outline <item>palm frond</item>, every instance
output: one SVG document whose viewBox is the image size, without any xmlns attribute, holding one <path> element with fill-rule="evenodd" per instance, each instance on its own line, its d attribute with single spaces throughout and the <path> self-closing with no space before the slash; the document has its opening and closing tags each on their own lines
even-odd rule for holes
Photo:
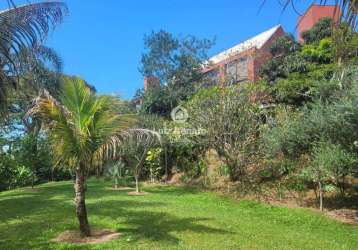
<svg viewBox="0 0 358 250">
<path fill-rule="evenodd" d="M 46 2 L 30 4 L 15 7 L 12 1 L 8 1 L 11 8 L 6 10 L 0 11 L 0 68 L 1 72 L 0 87 L 0 112 L 6 113 L 7 101 L 7 88 L 15 86 L 18 81 L 19 69 L 20 71 L 22 62 L 20 52 L 25 48 L 29 49 L 38 48 L 47 36 L 51 29 L 61 22 L 64 16 L 68 11 L 66 5 L 62 2 Z M 41 51 L 42 54 L 50 51 Z M 59 63 L 55 66 L 61 66 Z M 52 57 L 53 61 L 56 58 Z"/>
<path fill-rule="evenodd" d="M 36 77 L 37 73 L 43 71 L 59 73 L 62 72 L 63 64 L 61 57 L 57 53 L 54 49 L 44 46 L 40 45 L 33 48 L 28 48 L 24 47 L 20 49 L 19 54 L 15 56 L 12 54 L 12 59 L 15 64 L 17 69 L 12 70 L 12 72 L 17 71 L 23 76 L 29 73 L 35 77 Z"/>
<path fill-rule="evenodd" d="M 31 108 L 26 115 L 28 117 L 34 117 L 42 120 L 45 124 L 48 132 L 51 136 L 53 143 L 53 152 L 59 163 L 72 167 L 80 165 L 88 168 L 99 166 L 107 160 L 116 158 L 121 144 L 121 140 L 120 135 L 123 130 L 129 128 L 123 126 L 123 118 L 114 112 L 113 105 L 110 99 L 105 96 L 98 96 L 89 88 L 83 80 L 75 77 L 64 77 L 62 85 L 62 92 L 58 102 L 46 91 L 42 91 L 41 95 L 35 99 Z"/>
<path fill-rule="evenodd" d="M 74 127 L 71 121 L 72 114 L 62 105 L 45 90 L 43 90 L 38 97 L 34 100 L 30 109 L 26 113 L 24 119 L 26 120 L 30 118 L 35 119 L 39 119 L 46 125 L 46 129 L 50 132 L 51 138 L 56 143 L 53 143 L 53 149 L 57 164 L 59 164 L 65 161 L 67 163 L 76 161 L 76 159 L 80 157 L 78 150 L 79 144 L 75 136 L 74 131 Z"/>
<path fill-rule="evenodd" d="M 48 34 L 52 27 L 54 27 L 62 21 L 63 17 L 68 11 L 66 5 L 62 2 L 44 2 L 38 3 L 28 4 L 0 11 L 0 55 L 11 61 L 10 53 L 18 54 L 22 47 L 33 47 L 38 44 L 41 44 Z"/>
<path fill-rule="evenodd" d="M 124 131 L 120 134 L 121 140 L 120 139 L 121 147 L 121 151 L 120 153 L 124 155 L 131 155 L 135 157 L 137 155 L 141 155 L 147 151 L 150 148 L 158 144 L 162 143 L 161 135 L 157 132 L 152 130 L 146 129 L 129 129 L 125 131 Z"/>
<path fill-rule="evenodd" d="M 33 53 L 36 59 L 44 64 L 50 64 L 52 69 L 57 72 L 62 72 L 63 68 L 63 61 L 61 57 L 59 55 L 54 49 L 44 46 L 41 45 L 36 47 Z"/>
</svg>

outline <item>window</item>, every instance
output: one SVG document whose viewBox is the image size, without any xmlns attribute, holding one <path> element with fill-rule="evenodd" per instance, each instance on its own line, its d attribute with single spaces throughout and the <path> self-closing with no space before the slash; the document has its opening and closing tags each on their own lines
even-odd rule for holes
<svg viewBox="0 0 358 250">
<path fill-rule="evenodd" d="M 236 60 L 232 61 L 225 65 L 225 72 L 227 80 L 227 84 L 230 85 L 234 84 L 238 82 L 245 81 L 248 79 L 248 73 L 247 58 L 243 57 Z"/>
<path fill-rule="evenodd" d="M 219 83 L 220 73 L 218 69 L 213 69 L 215 70 L 212 70 L 208 72 L 207 72 L 205 76 L 207 80 L 206 81 L 204 85 L 206 87 L 208 87 L 216 85 Z"/>
<path fill-rule="evenodd" d="M 244 81 L 248 79 L 248 72 L 247 57 L 243 57 L 238 60 L 237 69 L 237 76 L 236 80 L 239 82 Z"/>
</svg>

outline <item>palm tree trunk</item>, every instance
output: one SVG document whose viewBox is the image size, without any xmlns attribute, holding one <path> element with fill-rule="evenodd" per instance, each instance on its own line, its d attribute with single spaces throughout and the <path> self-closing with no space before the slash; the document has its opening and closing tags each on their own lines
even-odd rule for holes
<svg viewBox="0 0 358 250">
<path fill-rule="evenodd" d="M 323 211 L 323 190 L 321 181 L 318 182 L 319 188 L 319 203 L 320 211 Z"/>
<path fill-rule="evenodd" d="M 115 177 L 115 189 L 118 189 L 118 180 L 117 179 L 119 178 Z"/>
<path fill-rule="evenodd" d="M 76 213 L 80 226 L 80 230 L 82 235 L 85 236 L 90 236 L 90 228 L 87 216 L 87 214 L 85 202 L 85 175 L 82 167 L 76 168 L 75 192 Z"/>
<path fill-rule="evenodd" d="M 135 176 L 136 188 L 136 193 L 139 193 L 139 185 L 138 176 Z"/>
</svg>

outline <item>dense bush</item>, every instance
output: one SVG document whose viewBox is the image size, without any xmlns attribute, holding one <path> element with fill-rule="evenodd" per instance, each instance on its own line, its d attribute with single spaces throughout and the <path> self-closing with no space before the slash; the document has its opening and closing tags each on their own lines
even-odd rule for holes
<svg viewBox="0 0 358 250">
<path fill-rule="evenodd" d="M 298 168 L 293 172 L 301 171 L 301 176 L 306 180 L 314 183 L 320 198 L 320 206 L 323 207 L 323 196 L 326 191 L 336 189 L 340 191 L 341 195 L 346 195 L 347 176 L 355 177 L 358 170 L 357 168 L 358 152 L 357 148 L 358 128 L 358 102 L 358 69 L 355 65 L 345 68 L 343 77 L 338 78 L 334 77 L 327 81 L 321 81 L 320 84 L 329 88 L 317 88 L 317 93 L 313 97 L 311 102 L 298 109 L 287 108 L 287 107 L 276 108 L 275 117 L 275 124 L 266 130 L 262 137 L 267 159 L 277 159 L 283 156 L 283 159 L 291 159 L 297 162 L 297 167 L 302 161 L 302 155 L 309 157 L 302 168 Z M 299 175 L 295 179 L 300 180 Z"/>
<path fill-rule="evenodd" d="M 307 44 L 316 43 L 327 37 L 331 37 L 333 32 L 332 25 L 332 19 L 330 18 L 323 18 L 317 22 L 312 29 L 302 32 L 302 37 Z"/>
<path fill-rule="evenodd" d="M 10 154 L 4 153 L 0 155 L 0 191 L 13 188 L 22 187 L 31 184 L 33 179 L 33 174 L 31 170 L 25 166 L 19 164 Z"/>
<path fill-rule="evenodd" d="M 189 122 L 194 129 L 203 129 L 205 132 L 202 137 L 203 141 L 217 152 L 223 159 L 226 165 L 229 167 L 231 180 L 237 180 L 242 179 L 246 174 L 246 167 L 250 164 L 252 157 L 256 154 L 257 140 L 262 120 L 261 112 L 257 103 L 253 102 L 251 98 L 255 94 L 244 88 L 234 87 L 223 89 L 214 86 L 214 88 L 206 89 L 199 92 L 194 97 L 187 105 L 190 115 Z"/>
</svg>

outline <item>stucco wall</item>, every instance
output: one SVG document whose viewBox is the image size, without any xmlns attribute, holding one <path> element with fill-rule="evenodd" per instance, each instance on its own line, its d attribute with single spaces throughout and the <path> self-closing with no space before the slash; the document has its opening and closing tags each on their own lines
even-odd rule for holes
<svg viewBox="0 0 358 250">
<path fill-rule="evenodd" d="M 321 18 L 328 17 L 332 18 L 335 22 L 337 22 L 341 16 L 341 12 L 338 6 L 327 6 L 315 5 L 311 5 L 311 6 L 302 16 L 298 18 L 297 26 L 298 40 L 301 43 L 305 42 L 304 41 L 301 35 L 303 31 L 306 31 L 312 28 Z"/>
</svg>

